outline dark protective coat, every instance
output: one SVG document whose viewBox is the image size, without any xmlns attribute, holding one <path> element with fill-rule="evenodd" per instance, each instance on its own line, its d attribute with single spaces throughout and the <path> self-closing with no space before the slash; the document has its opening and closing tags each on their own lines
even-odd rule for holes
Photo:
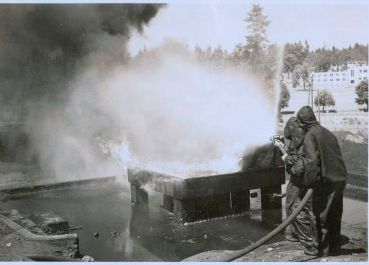
<svg viewBox="0 0 369 265">
<path fill-rule="evenodd" d="M 284 134 L 285 138 L 289 140 L 287 143 L 287 153 L 288 155 L 285 160 L 286 170 L 291 177 L 290 181 L 294 182 L 295 185 L 302 185 L 302 175 L 304 172 L 304 167 L 302 159 L 303 144 L 305 132 L 302 128 L 300 128 L 295 117 L 293 117 L 288 120 L 284 129 Z"/>
<path fill-rule="evenodd" d="M 336 254 L 340 249 L 340 238 L 341 222 L 343 207 L 343 194 L 347 178 L 347 172 L 336 137 L 328 130 L 320 125 L 316 120 L 313 110 L 309 106 L 304 106 L 297 114 L 298 121 L 307 132 L 304 139 L 303 158 L 304 170 L 304 184 L 312 187 L 314 192 L 313 195 L 313 211 L 315 216 L 318 239 L 318 247 L 320 254 Z"/>
<path fill-rule="evenodd" d="M 303 154 L 304 152 L 305 178 L 305 184 L 309 185 L 322 178 L 323 178 L 331 182 L 347 181 L 347 172 L 336 137 L 328 130 L 318 124 L 310 126 L 305 136 Z"/>
<path fill-rule="evenodd" d="M 286 167 L 286 171 L 290 176 L 290 180 L 287 186 L 286 193 L 286 202 L 285 207 L 287 216 L 289 216 L 298 206 L 302 199 L 305 195 L 307 190 L 302 184 L 304 170 L 302 160 L 303 142 L 305 131 L 298 126 L 297 119 L 293 117 L 287 121 L 284 131 L 285 138 L 289 140 L 286 143 L 287 151 L 288 155 L 285 160 Z M 307 203 L 303 208 L 294 221 L 287 228 L 285 232 L 286 237 L 294 238 L 299 240 L 301 244 L 307 247 L 316 247 L 317 242 L 315 224 L 312 209 L 312 199 L 309 199 Z"/>
<path fill-rule="evenodd" d="M 346 181 L 348 176 L 337 139 L 330 131 L 323 127 L 316 121 L 315 116 L 310 107 L 303 107 L 298 113 L 297 118 L 302 127 L 306 129 L 307 131 L 304 138 L 303 161 L 305 170 L 304 177 L 305 185 L 312 185 L 322 178 L 328 181 L 333 182 Z"/>
</svg>

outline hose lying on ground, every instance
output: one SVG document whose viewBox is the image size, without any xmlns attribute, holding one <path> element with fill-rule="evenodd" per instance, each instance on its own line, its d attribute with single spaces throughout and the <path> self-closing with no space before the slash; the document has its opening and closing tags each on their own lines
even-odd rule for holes
<svg viewBox="0 0 369 265">
<path fill-rule="evenodd" d="M 303 208 L 312 195 L 314 191 L 310 188 L 306 193 L 304 197 L 301 201 L 297 208 L 293 211 L 291 215 L 290 215 L 279 225 L 272 231 L 268 234 L 253 244 L 243 249 L 239 250 L 235 253 L 226 258 L 224 261 L 233 261 L 239 258 L 256 249 L 271 239 L 275 236 L 280 232 L 288 225 L 293 221 Z"/>
<path fill-rule="evenodd" d="M 29 256 L 25 257 L 29 260 L 34 261 L 39 261 L 44 262 L 48 261 L 55 262 L 91 262 L 95 260 L 91 257 L 86 255 L 81 258 L 69 258 L 65 257 L 49 256 L 45 256 L 39 255 L 41 256 Z"/>
<path fill-rule="evenodd" d="M 43 262 L 47 261 L 60 262 L 79 262 L 82 260 L 80 259 L 76 259 L 63 257 L 47 256 L 27 256 L 28 259 L 32 261 L 39 261 Z"/>
</svg>

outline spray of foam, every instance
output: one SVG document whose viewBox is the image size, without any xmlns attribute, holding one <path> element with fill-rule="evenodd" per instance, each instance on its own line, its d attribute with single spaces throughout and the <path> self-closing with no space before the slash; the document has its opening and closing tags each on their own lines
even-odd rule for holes
<svg viewBox="0 0 369 265">
<path fill-rule="evenodd" d="M 112 121 L 112 126 L 116 126 L 122 137 L 117 141 L 107 141 L 104 145 L 108 153 L 124 166 L 138 167 L 183 177 L 193 176 L 199 174 L 225 173 L 239 170 L 239 162 L 246 149 L 265 143 L 276 130 L 275 107 L 265 95 L 261 84 L 242 73 L 231 70 L 221 72 L 212 70 L 200 64 L 184 52 L 174 51 L 165 47 L 154 52 L 143 55 L 126 66 L 117 68 L 108 75 L 99 78 L 93 70 L 86 72 L 76 84 L 81 91 L 96 90 L 95 102 L 98 107 Z M 75 106 L 81 103 L 80 91 L 74 99 Z"/>
</svg>

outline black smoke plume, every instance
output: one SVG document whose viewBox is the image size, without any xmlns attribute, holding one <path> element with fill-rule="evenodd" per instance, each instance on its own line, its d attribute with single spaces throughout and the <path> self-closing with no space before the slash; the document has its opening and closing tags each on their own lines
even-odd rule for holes
<svg viewBox="0 0 369 265">
<path fill-rule="evenodd" d="M 111 65 L 112 60 L 124 61 L 128 56 L 124 46 L 132 28 L 142 32 L 143 25 L 147 24 L 157 13 L 161 5 L 151 4 L 127 4 L 113 5 L 109 4 L 93 5 L 72 4 L 72 5 L 48 4 L 40 5 L 0 5 L 0 102 L 1 106 L 19 107 L 18 111 L 24 115 L 29 111 L 28 106 L 46 99 L 59 103 L 67 93 L 69 80 L 72 80 L 78 69 L 88 56 L 92 53 L 102 53 L 99 59 L 102 66 Z M 105 39 L 108 43 L 109 39 L 120 37 L 120 41 L 108 47 L 101 44 Z"/>
<path fill-rule="evenodd" d="M 83 70 L 92 66 L 98 72 L 108 71 L 114 67 L 126 63 L 129 56 L 125 47 L 132 31 L 142 32 L 144 26 L 149 23 L 163 5 L 159 4 L 16 4 L 0 4 L 0 122 L 17 122 L 23 124 L 15 131 L 27 134 L 30 140 L 30 149 L 20 151 L 39 162 L 42 168 L 53 168 L 56 160 L 61 161 L 59 168 L 65 168 L 82 167 L 86 163 L 83 152 L 89 157 L 92 151 L 89 145 L 104 128 L 115 126 L 93 107 L 93 92 L 87 93 L 89 105 L 70 107 L 70 98 L 76 88 L 73 84 Z M 0 139 L 0 143 L 6 141 L 9 148 L 17 149 L 19 146 L 10 143 L 18 140 L 8 140 L 9 132 L 4 139 Z M 80 159 L 74 155 L 78 152 L 82 154 Z M 46 173 L 50 175 L 55 173 L 50 171 Z M 65 162 L 66 157 L 72 158 Z"/>
</svg>

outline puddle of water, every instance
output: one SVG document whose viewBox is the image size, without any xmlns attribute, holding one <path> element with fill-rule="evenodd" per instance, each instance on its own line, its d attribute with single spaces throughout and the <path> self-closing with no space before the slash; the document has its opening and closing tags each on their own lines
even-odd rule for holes
<svg viewBox="0 0 369 265">
<path fill-rule="evenodd" d="M 184 226 L 174 222 L 173 215 L 159 207 L 162 202 L 162 196 L 156 193 L 150 194 L 150 203 L 148 207 L 130 204 L 130 191 L 125 187 L 114 183 L 102 185 L 90 185 L 83 187 L 41 192 L 21 199 L 5 202 L 2 207 L 9 209 L 16 208 L 24 215 L 46 212 L 53 212 L 65 218 L 69 221 L 70 226 L 83 226 L 82 230 L 75 231 L 79 235 L 81 253 L 93 256 L 97 261 L 178 261 L 201 252 L 209 250 L 232 249 L 237 249 L 245 247 L 269 232 L 272 228 L 264 225 L 259 221 L 251 219 L 247 216 L 243 216 L 209 221 Z M 277 241 L 281 239 L 282 234 L 273 240 Z M 98 237 L 94 237 L 94 233 L 99 233 Z"/>
</svg>

